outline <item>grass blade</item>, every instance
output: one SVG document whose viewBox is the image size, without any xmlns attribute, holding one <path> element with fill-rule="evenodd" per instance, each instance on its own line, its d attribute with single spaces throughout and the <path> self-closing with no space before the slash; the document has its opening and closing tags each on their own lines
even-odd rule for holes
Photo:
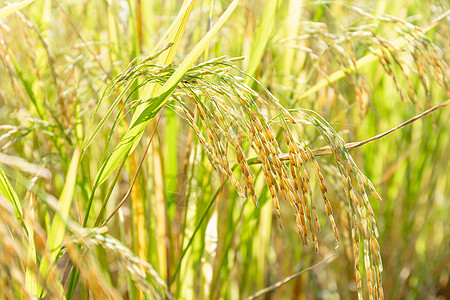
<svg viewBox="0 0 450 300">
<path fill-rule="evenodd" d="M 263 16 L 256 32 L 256 36 L 253 44 L 248 68 L 247 72 L 250 76 L 254 76 L 260 63 L 267 45 L 269 41 L 275 23 L 276 11 L 277 13 L 278 0 L 270 0 L 266 5 Z M 249 77 L 247 80 L 247 85 L 253 80 Z"/>
<path fill-rule="evenodd" d="M 15 207 L 16 213 L 20 220 L 23 222 L 22 207 L 17 195 L 15 191 L 11 185 L 2 168 L 0 166 L 0 192 L 5 198 L 7 200 Z"/>
<path fill-rule="evenodd" d="M 68 217 L 73 196 L 76 181 L 76 177 L 80 156 L 80 149 L 77 147 L 74 152 L 70 163 L 65 182 L 59 201 L 59 208 L 52 222 L 49 235 L 46 243 L 46 247 L 51 254 L 49 261 L 44 255 L 40 268 L 40 272 L 44 278 L 45 278 L 50 267 L 55 261 L 60 251 L 62 242 L 63 242 L 65 231 L 65 219 Z"/>
</svg>

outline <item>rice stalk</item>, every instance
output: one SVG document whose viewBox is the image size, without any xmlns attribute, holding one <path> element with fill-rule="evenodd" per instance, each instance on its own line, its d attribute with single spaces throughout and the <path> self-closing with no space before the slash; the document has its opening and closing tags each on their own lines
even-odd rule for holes
<svg viewBox="0 0 450 300">
<path fill-rule="evenodd" d="M 360 113 L 364 114 L 367 108 L 367 101 L 368 93 L 365 81 L 359 70 L 377 60 L 385 71 L 392 79 L 402 99 L 406 102 L 413 103 L 422 111 L 422 104 L 418 102 L 422 97 L 416 93 L 412 87 L 410 78 L 413 75 L 418 77 L 423 88 L 427 107 L 431 107 L 430 99 L 426 77 L 430 76 L 448 93 L 448 78 L 449 68 L 442 52 L 425 34 L 448 16 L 449 12 L 445 12 L 422 29 L 396 17 L 385 14 L 377 16 L 355 6 L 343 4 L 345 7 L 365 17 L 357 20 L 363 24 L 354 24 L 335 33 L 331 33 L 324 23 L 304 22 L 299 36 L 293 36 L 280 41 L 284 43 L 299 40 L 307 42 L 306 48 L 312 61 L 318 62 L 323 58 L 328 58 L 336 61 L 342 68 L 326 77 L 305 91 L 301 92 L 295 96 L 296 102 L 315 93 L 321 89 L 343 78 L 347 77 L 355 92 L 356 99 L 360 106 Z M 389 27 L 398 32 L 400 36 L 392 42 L 374 31 L 375 29 Z M 357 59 L 353 45 L 357 42 L 363 45 L 367 45 L 369 54 Z M 404 77 L 408 87 L 406 92 L 401 84 L 399 75 Z M 400 68 L 400 74 L 394 70 L 394 68 Z M 319 39 L 320 43 L 314 43 L 315 39 Z M 328 56 L 328 52 L 335 55 Z"/>
</svg>

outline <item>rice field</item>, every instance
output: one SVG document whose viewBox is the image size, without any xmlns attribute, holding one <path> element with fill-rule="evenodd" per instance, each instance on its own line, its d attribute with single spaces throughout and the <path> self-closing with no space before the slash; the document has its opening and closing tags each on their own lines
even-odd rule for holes
<svg viewBox="0 0 450 300">
<path fill-rule="evenodd" d="M 0 299 L 414 299 L 450 299 L 450 174 L 449 121 L 450 115 L 450 5 L 445 1 L 401 1 L 207 0 L 161 1 L 121 0 L 88 1 L 26 0 L 0 2 Z"/>
</svg>

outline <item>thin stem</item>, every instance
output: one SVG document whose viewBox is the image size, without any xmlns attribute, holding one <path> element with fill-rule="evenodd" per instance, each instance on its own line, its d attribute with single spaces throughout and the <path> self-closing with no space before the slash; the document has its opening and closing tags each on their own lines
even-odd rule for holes
<svg viewBox="0 0 450 300">
<path fill-rule="evenodd" d="M 327 262 L 330 262 L 336 258 L 336 254 L 331 254 L 326 258 L 322 261 L 306 269 L 300 271 L 283 279 L 272 285 L 263 289 L 248 297 L 247 300 L 252 300 L 264 295 L 272 291 L 281 286 L 294 279 L 300 275 L 317 267 Z"/>
<path fill-rule="evenodd" d="M 157 121 L 149 141 L 144 152 L 141 160 L 135 174 L 128 190 L 126 194 L 121 201 L 110 215 L 102 224 L 100 227 L 102 227 L 108 223 L 109 221 L 117 212 L 123 205 L 130 195 L 139 173 L 142 166 L 145 158 L 150 146 L 155 133 L 162 115 L 162 113 L 160 113 L 160 114 Z"/>
<path fill-rule="evenodd" d="M 346 143 L 344 147 L 348 150 L 356 148 L 381 138 L 389 134 L 410 124 L 430 113 L 437 109 L 441 108 L 450 104 L 450 98 L 444 102 L 431 108 L 412 118 L 404 122 L 397 126 L 375 136 L 363 141 L 357 142 Z M 321 156 L 331 154 L 332 152 L 331 148 L 328 146 L 323 148 L 310 151 L 315 155 L 313 156 Z M 261 162 L 258 157 L 254 157 L 247 160 L 249 165 L 260 164 Z M 279 155 L 279 160 L 289 160 L 289 153 L 284 153 Z"/>
<path fill-rule="evenodd" d="M 195 229 L 187 245 L 186 246 L 183 250 L 174 272 L 170 279 L 169 284 L 169 288 L 173 283 L 180 269 L 181 265 L 181 263 L 184 257 L 192 243 L 197 232 L 198 232 L 210 209 L 215 202 L 216 199 L 219 193 L 225 182 L 224 180 L 221 185 L 218 188 L 212 197 L 200 219 L 198 224 Z"/>
</svg>

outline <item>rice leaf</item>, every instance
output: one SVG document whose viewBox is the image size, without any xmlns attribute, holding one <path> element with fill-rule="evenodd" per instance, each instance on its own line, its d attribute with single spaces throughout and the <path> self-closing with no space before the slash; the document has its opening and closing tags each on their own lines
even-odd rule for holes
<svg viewBox="0 0 450 300">
<path fill-rule="evenodd" d="M 50 267 L 55 261 L 61 249 L 61 247 L 64 237 L 66 225 L 65 221 L 69 215 L 70 208 L 72 201 L 76 181 L 76 177 L 80 156 L 80 150 L 78 146 L 74 152 L 68 170 L 64 186 L 59 199 L 59 208 L 52 222 L 49 235 L 46 243 L 46 247 L 51 254 L 49 261 L 45 255 L 43 258 L 40 267 L 40 273 L 45 278 Z"/>
<path fill-rule="evenodd" d="M 0 166 L 0 192 L 5 198 L 7 200 L 15 207 L 16 213 L 20 220 L 23 222 L 22 207 L 17 195 L 14 189 L 11 185 L 2 168 Z"/>
<path fill-rule="evenodd" d="M 265 50 L 271 36 L 272 31 L 275 23 L 276 11 L 277 13 L 278 0 L 270 0 L 266 5 L 263 16 L 261 20 L 258 28 L 256 31 L 256 36 L 252 48 L 250 56 L 250 60 L 248 68 L 247 73 L 251 76 L 255 75 L 257 69 L 260 64 Z M 250 76 L 247 80 L 248 85 L 251 81 Z"/>
</svg>

